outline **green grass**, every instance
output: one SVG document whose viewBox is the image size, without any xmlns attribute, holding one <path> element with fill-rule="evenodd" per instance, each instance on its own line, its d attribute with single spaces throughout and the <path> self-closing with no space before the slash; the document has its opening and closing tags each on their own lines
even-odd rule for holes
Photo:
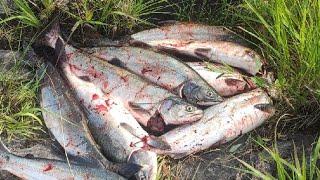
<svg viewBox="0 0 320 180">
<path fill-rule="evenodd" d="M 320 0 L 271 0 L 267 2 L 260 0 L 245 0 L 243 4 L 233 8 L 234 14 L 240 18 L 239 20 L 245 26 L 240 28 L 257 39 L 265 57 L 268 61 L 270 66 L 275 70 L 277 77 L 275 85 L 283 100 L 298 113 L 312 113 L 319 118 L 320 116 L 318 103 L 320 102 L 320 57 Z M 309 108 L 309 112 L 302 112 L 308 110 Z"/>
<path fill-rule="evenodd" d="M 207 24 L 212 25 L 234 25 L 235 21 L 233 20 L 236 19 L 233 15 L 229 13 L 229 7 L 237 3 L 239 3 L 232 0 L 218 0 L 214 1 L 208 0 L 185 0 L 177 1 L 171 0 L 172 8 L 174 9 L 175 15 L 175 19 L 179 21 L 195 22 Z"/>
<path fill-rule="evenodd" d="M 295 147 L 294 149 L 292 158 L 289 160 L 282 158 L 276 146 L 274 148 L 270 149 L 259 143 L 258 143 L 269 155 L 274 162 L 276 167 L 275 172 L 275 176 L 274 176 L 267 172 L 262 172 L 255 168 L 251 165 L 241 160 L 238 160 L 247 168 L 244 172 L 251 174 L 256 177 L 267 180 L 284 180 L 288 179 L 295 180 L 309 180 L 320 179 L 319 159 L 320 161 L 320 136 L 317 142 L 316 142 L 312 152 L 308 158 L 303 150 L 301 157 L 299 155 Z"/>
<path fill-rule="evenodd" d="M 0 82 L 0 134 L 6 136 L 8 140 L 18 139 L 35 138 L 38 132 L 42 130 L 42 122 L 40 119 L 40 109 L 35 107 L 39 106 L 38 105 L 37 100 L 37 94 L 39 86 L 39 79 L 34 78 L 31 74 L 24 69 L 23 66 L 18 59 L 11 59 L 10 66 L 7 66 L 6 70 L 3 69 L 4 64 L 1 61 Z"/>
</svg>

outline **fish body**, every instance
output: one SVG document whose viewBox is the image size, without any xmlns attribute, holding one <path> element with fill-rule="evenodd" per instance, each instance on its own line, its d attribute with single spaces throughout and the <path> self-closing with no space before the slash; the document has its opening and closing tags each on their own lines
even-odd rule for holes
<svg viewBox="0 0 320 180">
<path fill-rule="evenodd" d="M 158 28 L 151 29 L 139 32 L 130 36 L 134 40 L 132 41 L 147 42 L 157 40 L 171 39 L 192 40 L 216 40 L 227 41 L 229 40 L 236 41 L 236 39 L 232 33 L 230 31 L 223 27 L 219 26 L 210 26 L 201 24 L 189 23 L 177 23 L 177 24 L 165 26 Z"/>
<path fill-rule="evenodd" d="M 181 158 L 192 153 L 198 152 L 202 150 L 207 149 L 214 145 L 224 143 L 252 130 L 260 125 L 274 114 L 274 110 L 271 100 L 266 93 L 258 89 L 246 93 L 235 96 L 218 105 L 209 108 L 205 110 L 204 116 L 201 120 L 190 125 L 181 126 L 168 132 L 160 137 L 164 140 L 171 146 L 171 150 L 162 152 L 174 158 Z"/>
<path fill-rule="evenodd" d="M 220 66 L 219 65 L 205 62 L 187 62 L 187 66 L 188 65 L 194 70 L 205 80 L 217 91 L 219 95 L 226 97 L 236 95 L 253 89 L 257 87 L 251 82 L 248 78 L 247 80 L 244 76 L 237 72 L 224 72 L 223 70 L 219 70 Z"/>
<path fill-rule="evenodd" d="M 86 52 L 90 52 L 91 55 L 107 61 L 116 66 L 127 69 L 134 73 L 139 75 L 164 88 L 182 97 L 185 97 L 191 103 L 199 105 L 206 105 L 208 106 L 220 103 L 222 99 L 209 84 L 204 81 L 200 76 L 184 63 L 172 57 L 149 50 L 135 47 L 102 47 L 100 48 L 95 48 L 85 49 Z M 198 90 L 189 94 L 187 90 L 191 86 L 196 86 Z"/>
<path fill-rule="evenodd" d="M 97 87 L 94 83 L 83 80 L 76 75 L 69 69 L 65 69 L 65 75 L 68 79 L 69 83 L 74 89 L 77 96 L 82 104 L 86 109 L 89 120 L 88 124 L 94 138 L 101 147 L 104 155 L 113 161 L 121 163 L 130 162 L 142 166 L 142 169 L 138 172 L 137 177 L 139 179 L 155 179 L 155 172 L 157 168 L 156 153 L 148 151 L 149 146 L 154 143 L 150 142 L 155 140 L 147 134 L 139 124 L 129 111 L 127 110 L 122 101 L 115 98 L 112 99 L 101 90 L 101 88 Z M 146 158 L 141 158 L 142 154 Z M 131 127 L 129 129 L 125 127 Z"/>
<path fill-rule="evenodd" d="M 260 70 L 262 66 L 262 61 L 260 56 L 256 52 L 249 48 L 243 46 L 236 43 L 224 41 L 207 41 L 203 40 L 199 41 L 195 40 L 166 39 L 164 40 L 156 40 L 145 42 L 144 43 L 162 50 L 166 50 L 173 51 L 178 53 L 187 55 L 201 59 L 206 59 L 210 61 L 222 64 L 226 64 L 240 69 L 252 75 L 257 74 Z"/>
<path fill-rule="evenodd" d="M 138 171 L 139 167 L 135 164 L 117 165 L 107 160 L 100 151 L 99 147 L 94 140 L 89 130 L 87 123 L 88 123 L 88 119 L 80 105 L 76 99 L 73 93 L 55 67 L 53 67 L 49 62 L 48 64 L 45 77 L 44 77 L 41 89 L 41 106 L 43 109 L 43 113 L 44 121 L 47 127 L 67 153 L 67 154 L 90 163 L 100 162 L 105 168 L 116 172 L 125 173 L 123 176 L 130 177 Z"/>
<path fill-rule="evenodd" d="M 8 152 L 5 147 L 1 143 L 0 152 L 0 169 L 5 170 L 23 179 L 41 180 L 45 179 L 47 180 L 70 179 L 80 180 L 97 179 L 120 179 L 125 179 L 117 174 L 104 168 L 93 167 L 82 164 L 69 164 L 65 161 L 44 159 L 40 158 L 26 158 L 14 155 Z"/>
<path fill-rule="evenodd" d="M 111 99 L 117 99 L 122 101 L 124 106 L 128 109 L 139 122 L 145 126 L 158 131 L 162 131 L 164 127 L 160 123 L 169 124 L 183 124 L 193 122 L 199 120 L 203 114 L 202 110 L 184 101 L 169 91 L 162 88 L 149 81 L 145 80 L 141 77 L 128 71 L 101 60 L 93 56 L 83 53 L 71 46 L 65 43 L 59 34 L 57 28 L 53 28 L 46 36 L 46 42 L 49 46 L 54 48 L 58 57 L 54 60 L 60 67 L 65 74 L 68 70 L 84 81 L 91 82 L 101 89 L 105 96 L 107 96 Z M 96 107 L 100 110 L 109 106 L 108 102 Z M 197 89 L 192 86 L 187 86 L 190 88 L 185 91 L 193 91 Z M 95 100 L 95 96 L 91 98 Z"/>
<path fill-rule="evenodd" d="M 127 85 L 127 82 L 133 78 L 125 71 L 114 71 L 114 66 L 106 62 L 99 64 L 95 59 L 91 59 L 85 54 L 80 53 L 70 46 L 66 46 L 61 39 L 59 40 L 58 26 L 56 25 L 48 32 L 44 38 L 44 42 L 55 49 L 59 59 L 53 62 L 58 64 L 61 71 L 70 86 L 74 91 L 78 99 L 84 108 L 89 120 L 88 123 L 89 128 L 94 138 L 101 147 L 104 155 L 111 160 L 121 163 L 128 162 L 132 162 L 144 167 L 135 175 L 139 179 L 155 179 L 157 168 L 156 153 L 149 151 L 153 148 L 166 149 L 170 149 L 166 143 L 155 137 L 150 136 L 139 124 L 128 108 L 128 101 L 124 101 L 119 96 L 110 96 L 110 90 L 123 86 L 124 93 L 125 97 L 130 98 L 125 93 L 129 91 L 131 87 Z M 111 84 L 105 80 L 112 80 Z M 105 66 L 102 64 L 109 64 L 109 66 Z M 101 72 L 103 70 L 111 73 Z M 147 89 L 149 84 L 145 84 Z M 137 85 L 141 85 L 140 81 Z"/>
</svg>

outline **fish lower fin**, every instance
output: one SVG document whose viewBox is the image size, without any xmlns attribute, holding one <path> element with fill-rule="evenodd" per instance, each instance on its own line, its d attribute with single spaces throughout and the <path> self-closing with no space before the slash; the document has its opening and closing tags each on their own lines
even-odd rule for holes
<svg viewBox="0 0 320 180">
<path fill-rule="evenodd" d="M 134 163 L 128 163 L 121 165 L 119 168 L 118 173 L 122 176 L 126 178 L 130 178 L 134 176 L 137 172 L 141 170 L 142 166 L 139 165 Z"/>
</svg>

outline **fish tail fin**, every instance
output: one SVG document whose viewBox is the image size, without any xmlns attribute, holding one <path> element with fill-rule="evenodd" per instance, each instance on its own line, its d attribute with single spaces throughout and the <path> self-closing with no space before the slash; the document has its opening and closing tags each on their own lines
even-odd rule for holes
<svg viewBox="0 0 320 180">
<path fill-rule="evenodd" d="M 57 44 L 58 39 L 62 39 L 60 35 L 60 24 L 59 17 L 53 19 L 47 26 L 46 28 L 40 36 L 39 40 L 37 42 L 38 44 L 47 46 L 55 49 Z"/>
<path fill-rule="evenodd" d="M 134 163 L 124 163 L 126 164 L 122 164 L 119 168 L 118 173 L 124 177 L 126 178 L 130 178 L 134 176 L 135 174 L 141 170 L 142 166 L 139 165 Z"/>
<path fill-rule="evenodd" d="M 9 150 L 4 144 L 0 138 L 0 169 L 3 169 L 4 165 L 5 166 L 9 159 L 9 155 L 11 154 Z"/>
<path fill-rule="evenodd" d="M 57 17 L 51 22 L 40 36 L 40 37 L 37 42 L 32 45 L 34 46 L 32 46 L 37 54 L 39 54 L 47 59 L 51 60 L 54 65 L 58 62 L 57 61 L 61 60 L 62 55 L 64 55 L 65 49 L 65 42 L 61 36 L 60 31 L 61 33 L 60 28 L 59 17 Z"/>
</svg>

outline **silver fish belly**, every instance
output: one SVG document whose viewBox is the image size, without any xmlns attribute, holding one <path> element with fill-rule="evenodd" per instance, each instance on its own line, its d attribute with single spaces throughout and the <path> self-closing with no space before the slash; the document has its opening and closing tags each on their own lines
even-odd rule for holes
<svg viewBox="0 0 320 180">
<path fill-rule="evenodd" d="M 125 179 L 117 174 L 113 172 L 109 171 L 104 168 L 93 167 L 82 164 L 68 164 L 67 162 L 58 160 L 52 160 L 40 158 L 26 158 L 14 155 L 8 152 L 1 142 L 0 149 L 0 169 L 5 170 L 23 179 L 41 180 L 45 179 L 47 180 L 70 179 L 83 180 L 92 179 L 110 179 L 114 180 L 119 179 Z"/>
</svg>

